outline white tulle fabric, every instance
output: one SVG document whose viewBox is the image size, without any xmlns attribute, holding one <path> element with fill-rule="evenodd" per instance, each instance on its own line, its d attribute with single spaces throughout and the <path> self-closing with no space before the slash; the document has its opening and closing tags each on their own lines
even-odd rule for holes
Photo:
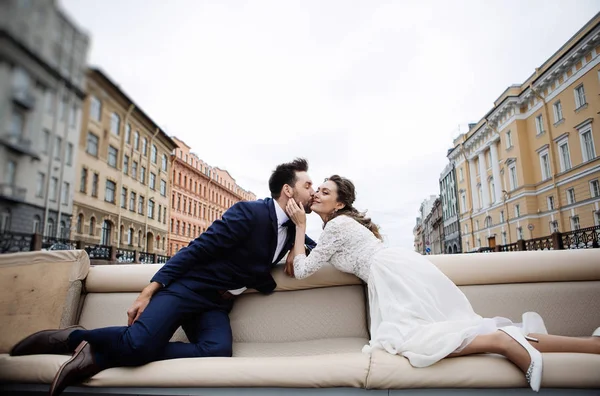
<svg viewBox="0 0 600 396">
<path fill-rule="evenodd" d="M 366 228 L 348 216 L 338 216 L 327 224 L 315 248 L 309 256 L 299 255 L 294 258 L 295 277 L 300 279 L 311 275 L 328 262 L 342 271 L 355 274 L 368 284 L 371 321 L 371 340 L 362 350 L 368 354 L 374 349 L 382 349 L 390 353 L 406 356 L 414 367 L 427 367 L 454 352 L 460 351 L 478 335 L 491 333 L 504 326 L 518 326 L 523 333 L 547 333 L 542 318 L 535 312 L 524 313 L 520 324 L 503 317 L 484 318 L 474 312 L 470 303 L 462 291 L 433 264 L 420 254 L 403 248 L 387 247 Z"/>
</svg>

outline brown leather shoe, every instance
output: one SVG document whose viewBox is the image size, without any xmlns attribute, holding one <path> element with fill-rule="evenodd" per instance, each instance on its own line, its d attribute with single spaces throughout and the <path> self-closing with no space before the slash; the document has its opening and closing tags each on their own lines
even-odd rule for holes
<svg viewBox="0 0 600 396">
<path fill-rule="evenodd" d="M 17 356 L 41 354 L 72 354 L 74 350 L 69 348 L 68 343 L 68 336 L 75 330 L 86 330 L 84 327 L 76 325 L 64 329 L 46 330 L 37 332 L 25 338 L 14 346 L 10 352 L 10 356 Z"/>
<path fill-rule="evenodd" d="M 55 396 L 60 395 L 67 387 L 85 380 L 100 372 L 101 370 L 95 363 L 91 347 L 87 341 L 83 341 L 77 348 L 71 358 L 62 365 L 54 378 L 50 388 L 49 396 Z"/>
</svg>

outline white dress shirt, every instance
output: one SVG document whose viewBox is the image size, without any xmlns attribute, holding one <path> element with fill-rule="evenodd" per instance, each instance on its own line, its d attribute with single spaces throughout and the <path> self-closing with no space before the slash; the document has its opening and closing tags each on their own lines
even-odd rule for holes
<svg viewBox="0 0 600 396">
<path fill-rule="evenodd" d="M 288 231 L 287 227 L 283 227 L 283 224 L 289 220 L 289 218 L 286 213 L 276 200 L 274 200 L 274 204 L 277 220 L 278 228 L 277 241 L 277 245 L 272 261 L 273 263 L 277 259 L 283 248 L 286 240 Z M 248 287 L 241 287 L 243 288 L 228 291 L 234 295 L 238 295 L 245 291 Z"/>
</svg>

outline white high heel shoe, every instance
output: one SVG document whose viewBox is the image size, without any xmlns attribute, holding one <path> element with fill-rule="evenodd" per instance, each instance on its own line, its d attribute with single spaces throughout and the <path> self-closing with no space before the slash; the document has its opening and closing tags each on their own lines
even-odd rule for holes
<svg viewBox="0 0 600 396">
<path fill-rule="evenodd" d="M 600 327 L 599 327 L 593 332 L 592 336 L 595 337 L 600 337 Z"/>
<path fill-rule="evenodd" d="M 539 340 L 529 337 L 523 336 L 520 329 L 514 326 L 508 326 L 499 329 L 507 334 L 525 348 L 529 354 L 531 359 L 531 362 L 526 373 L 526 379 L 530 386 L 534 391 L 538 392 L 540 388 L 542 376 L 542 356 L 540 352 L 529 344 L 526 339 L 536 342 Z"/>
</svg>

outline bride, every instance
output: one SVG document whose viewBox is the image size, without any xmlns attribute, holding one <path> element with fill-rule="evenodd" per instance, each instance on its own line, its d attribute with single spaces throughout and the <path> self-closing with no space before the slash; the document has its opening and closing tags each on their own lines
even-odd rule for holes
<svg viewBox="0 0 600 396">
<path fill-rule="evenodd" d="M 296 226 L 295 244 L 288 257 L 285 270 L 288 275 L 301 279 L 310 276 L 326 263 L 330 263 L 339 270 L 354 274 L 368 284 L 371 321 L 371 341 L 362 350 L 367 353 L 375 349 L 382 349 L 390 353 L 404 355 L 413 367 L 427 367 L 444 358 L 481 353 L 495 353 L 503 355 L 523 371 L 533 391 L 539 391 L 542 375 L 542 352 L 563 352 L 600 353 L 600 337 L 582 338 L 548 335 L 542 319 L 536 312 L 524 313 L 522 323 L 514 323 L 503 317 L 484 318 L 475 313 L 470 303 L 460 289 L 434 265 L 418 253 L 400 248 L 384 246 L 377 226 L 352 206 L 355 199 L 355 187 L 351 180 L 335 175 L 326 180 L 316 192 L 311 208 L 324 221 L 324 229 L 318 243 L 309 256 L 305 255 L 304 245 L 306 218 L 305 209 L 291 198 L 285 210 Z M 600 327 L 593 334 L 600 335 Z"/>
</svg>

